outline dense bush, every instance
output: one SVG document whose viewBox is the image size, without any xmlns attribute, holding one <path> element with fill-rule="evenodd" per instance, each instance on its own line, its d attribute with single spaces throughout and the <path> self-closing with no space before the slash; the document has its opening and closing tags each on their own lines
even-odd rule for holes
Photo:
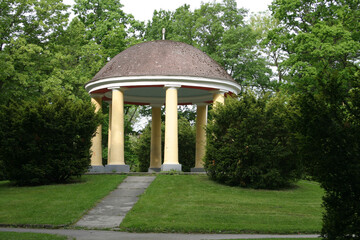
<svg viewBox="0 0 360 240">
<path fill-rule="evenodd" d="M 78 176 L 84 173 L 87 169 L 90 163 L 90 153 L 91 139 L 97 127 L 101 120 L 101 114 L 94 114 L 94 109 L 90 102 L 75 101 L 67 99 L 63 97 L 58 96 L 51 99 L 44 97 L 34 101 L 10 102 L 9 104 L 1 106 L 0 117 L 0 158 L 3 162 L 9 179 L 21 185 L 32 185 L 64 182 L 73 176 Z"/>
<path fill-rule="evenodd" d="M 179 156 L 179 163 L 182 164 L 182 171 L 189 172 L 191 168 L 195 166 L 195 130 L 194 126 L 191 126 L 188 120 L 180 116 L 178 124 L 178 134 Z M 150 164 L 150 155 L 151 133 L 151 124 L 149 124 L 143 131 L 142 133 L 134 144 L 135 148 L 134 152 L 136 153 L 139 163 L 139 171 L 143 172 L 147 172 Z M 164 125 L 162 125 L 162 159 L 163 161 L 164 137 Z"/>
<path fill-rule="evenodd" d="M 178 123 L 179 123 L 178 129 L 179 133 L 178 132 L 179 158 L 179 163 L 182 164 L 182 171 L 186 172 L 190 172 L 191 168 L 195 167 L 195 159 L 196 137 L 196 131 L 195 126 L 190 125 L 190 123 L 187 119 L 183 118 L 180 118 Z"/>
<path fill-rule="evenodd" d="M 360 83 L 357 88 L 350 90 L 348 96 L 341 102 L 337 102 L 329 104 L 324 97 L 319 94 L 315 95 L 311 94 L 302 94 L 295 100 L 300 107 L 301 113 L 297 122 L 300 135 L 303 156 L 307 165 L 312 169 L 312 173 L 316 180 L 320 182 L 321 186 L 325 190 L 325 194 L 323 198 L 323 205 L 325 209 L 323 220 L 322 236 L 328 239 L 360 239 Z M 339 91 L 334 88 L 333 91 Z"/>
<path fill-rule="evenodd" d="M 143 172 L 147 172 L 150 165 L 150 153 L 151 145 L 150 147 L 151 141 L 151 123 L 149 123 L 143 130 L 141 134 L 137 140 L 133 143 L 136 156 L 138 160 L 139 165 L 138 167 L 138 171 Z M 162 145 L 163 143 L 163 135 L 162 137 Z"/>
<path fill-rule="evenodd" d="M 285 123 L 287 110 L 282 97 L 256 97 L 250 93 L 245 93 L 238 99 L 228 99 L 225 105 L 217 107 L 212 113 L 213 120 L 208 122 L 207 133 L 207 149 L 205 159 L 205 167 L 210 178 L 214 180 L 225 184 L 245 187 L 258 188 L 275 189 L 287 186 L 300 177 L 300 166 L 299 162 L 295 157 L 294 151 L 291 147 L 291 140 L 290 135 Z"/>
</svg>

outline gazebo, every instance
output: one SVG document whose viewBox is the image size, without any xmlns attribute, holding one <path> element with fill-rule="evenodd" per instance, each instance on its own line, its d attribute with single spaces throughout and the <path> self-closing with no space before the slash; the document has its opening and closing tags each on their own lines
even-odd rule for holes
<svg viewBox="0 0 360 240">
<path fill-rule="evenodd" d="M 91 172 L 129 172 L 129 166 L 125 164 L 124 153 L 124 104 L 150 105 L 152 109 L 151 146 L 150 166 L 149 171 L 153 172 L 174 170 L 181 171 L 181 165 L 178 160 L 178 105 L 197 105 L 196 132 L 196 153 L 193 171 L 204 171 L 202 159 L 205 153 L 206 135 L 204 128 L 207 122 L 207 105 L 223 103 L 227 94 L 238 94 L 241 88 L 222 67 L 205 53 L 194 47 L 184 43 L 166 40 L 160 40 L 137 44 L 121 52 L 112 59 L 96 74 L 92 80 L 84 85 L 91 96 L 92 103 L 96 106 L 96 111 L 101 110 L 103 100 L 109 103 L 109 132 L 108 147 L 109 151 L 108 162 L 105 168 L 102 164 L 101 126 L 99 126 L 93 139 L 91 165 Z M 164 158 L 163 164 L 161 157 L 161 108 L 165 104 L 165 135 Z"/>
</svg>

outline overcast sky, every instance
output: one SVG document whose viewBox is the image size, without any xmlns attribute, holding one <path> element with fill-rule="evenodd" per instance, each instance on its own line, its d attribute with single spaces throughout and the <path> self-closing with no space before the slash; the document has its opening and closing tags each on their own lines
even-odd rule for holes
<svg viewBox="0 0 360 240">
<path fill-rule="evenodd" d="M 213 0 L 119 0 L 124 5 L 123 9 L 125 13 L 130 13 L 134 15 L 135 19 L 142 21 L 146 21 L 151 19 L 153 14 L 154 10 L 160 10 L 160 9 L 172 11 L 185 4 L 189 4 L 192 10 L 196 9 L 200 7 L 201 2 L 210 2 Z M 254 12 L 265 11 L 268 9 L 268 5 L 273 1 L 271 0 L 236 0 L 239 9 L 242 7 L 249 10 L 249 12 Z M 64 0 L 65 3 L 71 5 L 75 2 L 72 0 Z M 216 0 L 216 2 L 223 2 L 220 0 Z"/>
</svg>

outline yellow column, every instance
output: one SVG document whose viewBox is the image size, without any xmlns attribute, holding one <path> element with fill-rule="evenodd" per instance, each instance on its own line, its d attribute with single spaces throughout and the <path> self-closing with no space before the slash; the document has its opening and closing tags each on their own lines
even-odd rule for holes
<svg viewBox="0 0 360 240">
<path fill-rule="evenodd" d="M 181 166 L 178 161 L 178 122 L 177 115 L 178 117 L 177 109 L 177 105 L 178 101 L 177 96 L 177 89 L 181 86 L 165 86 L 166 90 L 166 105 L 165 112 L 166 110 L 165 121 L 165 136 L 164 163 L 162 166 L 162 171 L 167 171 L 174 170 L 181 171 Z"/>
<path fill-rule="evenodd" d="M 105 168 L 106 172 L 129 172 L 129 166 L 125 165 L 124 154 L 124 96 L 123 89 L 118 88 L 112 90 L 112 101 L 111 124 L 110 155 L 110 160 Z"/>
<path fill-rule="evenodd" d="M 108 134 L 108 158 L 107 160 L 109 164 L 111 161 L 111 129 L 112 113 L 112 103 L 113 102 L 109 101 L 109 117 Z"/>
<path fill-rule="evenodd" d="M 100 124 L 97 128 L 95 135 L 92 139 L 92 143 L 91 150 L 92 153 L 91 158 L 91 167 L 90 172 L 96 172 L 101 171 L 103 170 L 99 169 L 103 167 L 102 162 L 102 127 Z M 95 104 L 95 112 L 101 111 L 102 105 L 102 95 L 92 95 L 91 101 L 94 106 Z"/>
<path fill-rule="evenodd" d="M 213 104 L 214 108 L 217 104 L 221 103 L 219 104 L 224 104 L 225 102 L 225 98 L 224 93 L 226 92 L 222 91 L 220 91 L 213 94 Z"/>
<path fill-rule="evenodd" d="M 197 107 L 196 129 L 196 145 L 195 164 L 195 168 L 191 169 L 193 173 L 194 172 L 204 171 L 204 167 L 203 158 L 205 156 L 206 138 L 206 132 L 205 128 L 207 123 L 207 105 L 205 104 L 198 104 Z"/>
<path fill-rule="evenodd" d="M 161 169 L 161 106 L 159 105 L 152 105 L 152 118 L 151 139 L 151 144 L 150 163 L 149 172 L 159 172 Z"/>
</svg>

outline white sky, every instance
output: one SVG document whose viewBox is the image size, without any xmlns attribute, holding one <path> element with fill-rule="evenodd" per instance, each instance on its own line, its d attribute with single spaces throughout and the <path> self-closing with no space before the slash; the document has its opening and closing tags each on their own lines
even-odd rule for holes
<svg viewBox="0 0 360 240">
<path fill-rule="evenodd" d="M 212 2 L 212 0 L 119 0 L 124 5 L 123 10 L 126 13 L 130 13 L 134 16 L 136 20 L 144 21 L 151 20 L 154 10 L 161 10 L 159 9 L 175 11 L 179 7 L 185 4 L 189 4 L 192 10 L 199 8 L 202 2 Z M 250 13 L 253 12 L 265 11 L 268 9 L 268 5 L 273 1 L 271 0 L 236 0 L 238 8 L 243 8 L 248 9 Z M 64 3 L 71 5 L 75 2 L 72 0 L 64 0 Z M 216 2 L 223 2 L 220 0 L 216 0 Z"/>
</svg>

